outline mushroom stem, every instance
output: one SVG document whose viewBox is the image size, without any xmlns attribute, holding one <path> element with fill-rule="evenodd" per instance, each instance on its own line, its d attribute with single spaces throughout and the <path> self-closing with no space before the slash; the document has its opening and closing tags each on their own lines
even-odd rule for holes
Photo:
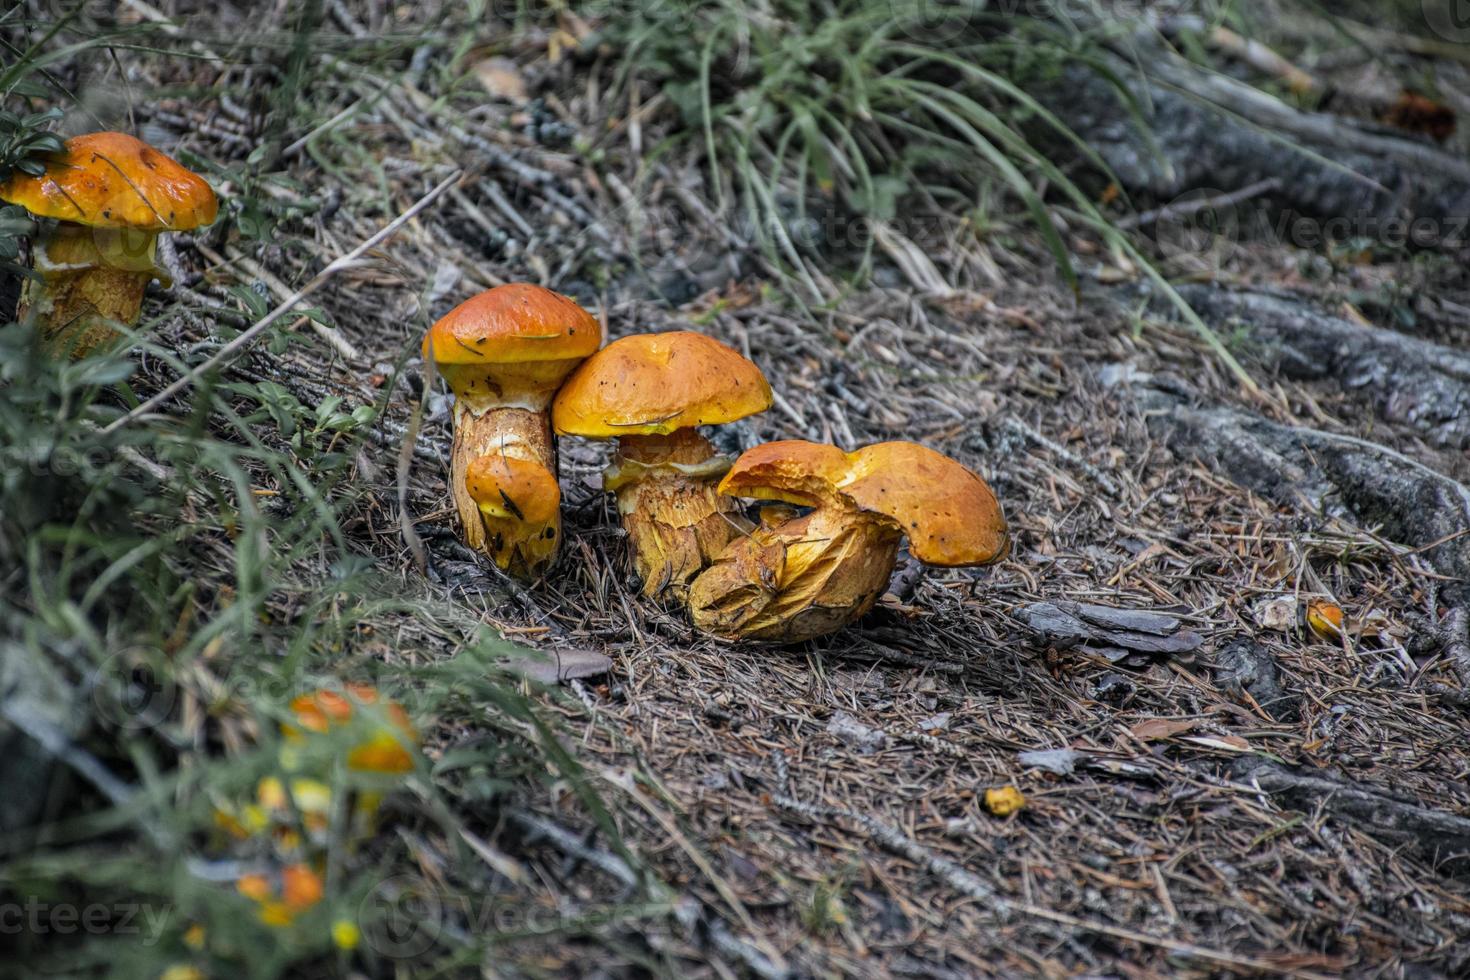
<svg viewBox="0 0 1470 980">
<path fill-rule="evenodd" d="M 463 526 L 465 545 L 488 554 L 501 569 L 531 577 L 555 555 L 561 532 L 559 509 L 554 508 L 546 520 L 527 521 L 515 499 L 502 500 L 503 507 L 482 507 L 470 493 L 467 483 L 469 468 L 478 457 L 493 456 L 536 463 L 554 478 L 556 465 L 549 419 L 545 412 L 519 408 L 495 407 L 476 410 L 472 398 L 458 397 L 455 402 L 454 437 L 451 452 L 451 491 Z"/>
<path fill-rule="evenodd" d="M 17 315 L 23 321 L 33 310 L 41 326 L 49 352 L 81 358 L 95 348 L 112 342 L 119 334 L 117 326 L 137 323 L 147 283 L 155 275 L 154 252 L 156 234 L 145 231 L 89 227 L 62 221 L 35 241 L 32 263 L 39 279 L 26 280 Z"/>
<path fill-rule="evenodd" d="M 775 643 L 802 642 L 834 631 L 866 614 L 886 588 L 895 565 L 902 533 L 889 521 L 835 505 L 825 505 L 805 515 L 769 523 L 763 510 L 761 526 L 748 536 L 735 541 L 690 585 L 689 608 L 696 628 L 722 638 Z M 765 509 L 789 513 L 788 507 Z"/>
<path fill-rule="evenodd" d="M 668 435 L 628 435 L 619 438 L 619 450 L 605 475 L 604 488 L 616 493 L 619 512 L 631 546 L 635 570 L 641 580 L 643 595 L 653 597 L 666 593 L 675 601 L 683 601 L 689 584 L 735 538 L 751 529 L 737 502 L 716 492 L 717 481 L 729 468 L 729 460 L 717 454 L 713 446 L 694 428 L 681 428 Z"/>
</svg>

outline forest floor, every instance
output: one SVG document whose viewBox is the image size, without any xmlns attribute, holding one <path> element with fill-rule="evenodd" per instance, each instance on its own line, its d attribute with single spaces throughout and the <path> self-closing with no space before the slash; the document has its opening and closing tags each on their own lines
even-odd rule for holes
<svg viewBox="0 0 1470 980">
<path fill-rule="evenodd" d="M 462 895 L 519 915 L 488 954 L 492 972 L 593 976 L 646 970 L 697 975 L 1465 976 L 1470 960 L 1470 715 L 1433 692 L 1458 685 L 1450 657 L 1415 640 L 1443 615 L 1444 578 L 1413 548 L 1330 508 L 1265 498 L 1159 438 L 1128 379 L 1161 379 L 1190 402 L 1374 441 L 1458 482 L 1470 479 L 1464 446 L 1437 444 L 1334 375 L 1292 380 L 1255 355 L 1248 322 L 1223 339 L 1262 388 L 1246 389 L 1190 327 L 1158 314 L 1129 286 L 1137 270 L 1079 234 L 1082 289 L 1070 290 L 1025 228 L 965 246 L 966 288 L 927 294 L 885 258 L 873 283 L 804 309 L 745 240 L 722 224 L 693 164 L 639 158 L 654 137 L 600 97 L 598 64 L 526 56 L 549 42 L 533 32 L 505 49 L 518 66 L 446 89 L 421 65 L 391 76 L 352 56 L 380 6 L 332 3 L 312 79 L 313 135 L 292 130 L 272 179 L 235 187 L 277 222 L 273 241 L 206 233 L 174 239 L 184 280 L 151 296 L 156 342 L 178 351 L 209 343 L 218 326 L 201 308 L 252 311 L 236 286 L 281 300 L 457 170 L 465 175 L 389 241 L 310 298 L 325 323 L 294 322 L 291 344 L 253 347 L 223 372 L 227 382 L 279 384 L 299 402 L 382 406 L 354 461 L 355 502 L 341 523 L 347 550 L 371 557 L 383 599 L 432 605 L 432 618 L 395 608 L 363 618 L 335 663 L 387 662 L 410 687 L 414 670 L 450 661 L 479 626 L 555 656 L 607 655 L 609 671 L 528 692 L 607 802 L 628 854 L 601 838 L 581 799 L 558 778 L 508 789 L 515 806 L 462 800 L 459 815 L 495 860 L 465 862 L 414 800 L 395 804 L 378 853 L 396 887 L 417 890 L 430 959 L 477 927 Z M 1011 558 L 991 569 L 902 573 L 871 615 L 832 637 L 790 648 L 731 647 L 695 633 L 681 613 L 640 597 L 610 499 L 599 488 L 605 445 L 562 439 L 565 553 L 542 582 L 514 586 L 459 546 L 447 488 L 448 396 L 430 393 L 402 487 L 394 473 L 422 393 L 416 347 L 427 324 L 479 289 L 524 278 L 555 287 L 602 315 L 608 335 L 698 328 L 749 354 L 773 385 L 776 407 L 744 423 L 734 440 L 919 441 L 968 464 L 995 488 L 1015 535 Z M 1462 349 L 1470 343 L 1470 273 L 1437 256 L 1332 254 L 1271 242 L 1174 259 L 1179 278 L 1288 295 L 1329 313 Z M 261 142 L 265 115 L 249 96 L 269 73 L 249 63 L 118 51 L 135 85 L 166 94 L 148 102 L 90 103 L 105 118 L 125 107 L 150 143 L 236 166 Z M 1066 601 L 1169 614 L 1202 641 L 1187 652 L 1143 654 L 1059 642 L 1033 627 L 1028 606 Z M 471 716 L 419 719 L 431 762 L 482 736 Z M 1312 598 L 1341 606 L 1348 626 L 1336 639 L 1312 633 L 1291 610 Z M 140 396 L 174 380 L 168 364 L 146 356 L 131 383 Z M 247 16 L 225 7 L 196 45 L 223 46 Z M 1026 801 L 1008 816 L 987 809 L 985 791 L 1012 785 Z M 304 613 L 284 594 L 266 603 L 282 624 Z M 112 66 L 99 62 L 76 81 L 102 89 Z M 409 949 L 377 938 L 376 969 Z M 267 423 L 257 433 L 268 446 L 300 451 Z M 200 581 L 231 571 L 201 555 Z M 403 540 L 402 519 L 423 539 L 422 554 Z"/>
</svg>

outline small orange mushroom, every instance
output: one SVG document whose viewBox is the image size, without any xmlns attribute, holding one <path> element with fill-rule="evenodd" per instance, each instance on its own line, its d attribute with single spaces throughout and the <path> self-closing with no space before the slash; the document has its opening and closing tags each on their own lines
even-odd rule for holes
<svg viewBox="0 0 1470 980">
<path fill-rule="evenodd" d="M 0 185 L 0 200 L 22 206 L 39 218 L 56 220 L 56 225 L 43 231 L 33 245 L 33 263 L 40 280 L 27 282 L 21 298 L 20 318 L 35 311 L 51 349 L 79 357 L 117 337 L 117 324 L 136 324 L 147 282 L 160 273 L 154 256 L 159 232 L 190 230 L 215 221 L 218 200 L 207 182 L 156 149 L 131 136 L 111 131 L 70 138 L 62 152 L 43 159 L 44 172 L 38 176 L 17 171 Z"/>
<path fill-rule="evenodd" d="M 618 440 L 618 450 L 604 477 L 604 488 L 615 493 L 645 596 L 667 593 L 682 600 L 688 584 L 735 536 L 748 528 L 737 504 L 716 494 L 713 484 L 730 466 L 696 427 L 723 424 L 763 411 L 772 405 L 772 390 L 756 365 L 726 345 L 696 332 L 679 331 L 624 337 L 586 360 L 568 379 L 553 403 L 553 425 L 558 434 Z"/>
<path fill-rule="evenodd" d="M 323 879 L 317 870 L 305 863 L 297 863 L 284 866 L 278 873 L 252 873 L 243 876 L 236 881 L 236 891 L 258 904 L 260 921 L 272 926 L 283 927 L 291 925 L 298 916 L 314 907 L 324 897 L 325 891 Z"/>
<path fill-rule="evenodd" d="M 399 704 L 389 701 L 381 706 L 388 724 L 371 726 L 364 739 L 348 750 L 347 765 L 352 770 L 390 774 L 403 774 L 413 770 L 413 760 L 409 747 L 417 742 L 417 734 L 407 714 Z M 376 688 L 363 684 L 348 684 L 345 694 L 326 689 L 299 696 L 289 704 L 298 725 L 309 732 L 325 733 L 333 728 L 354 723 L 356 706 L 376 706 L 380 702 Z M 282 725 L 283 731 L 289 738 L 300 739 L 303 733 L 294 725 Z"/>
<path fill-rule="evenodd" d="M 487 553 L 501 569 L 532 579 L 554 559 L 560 543 L 559 490 L 548 410 L 553 394 L 572 370 L 601 345 L 599 321 L 570 298 L 529 283 L 511 283 L 485 291 L 450 311 L 431 328 L 423 342 L 423 356 L 434 361 L 455 395 L 454 441 L 451 452 L 450 485 L 467 546 Z"/>
<path fill-rule="evenodd" d="M 987 564 L 1003 559 L 1009 551 L 1008 528 L 994 494 L 981 478 L 945 455 L 909 442 L 888 442 L 847 453 L 833 446 L 793 440 L 757 446 L 740 457 L 718 487 L 721 494 L 783 502 L 764 510 L 760 528 L 735 541 L 691 585 L 688 605 L 697 628 L 723 638 L 782 643 L 799 642 L 829 633 L 867 613 L 881 594 L 893 571 L 901 539 L 907 534 L 912 555 L 926 564 L 954 567 Z M 783 505 L 812 508 L 802 515 Z"/>
</svg>

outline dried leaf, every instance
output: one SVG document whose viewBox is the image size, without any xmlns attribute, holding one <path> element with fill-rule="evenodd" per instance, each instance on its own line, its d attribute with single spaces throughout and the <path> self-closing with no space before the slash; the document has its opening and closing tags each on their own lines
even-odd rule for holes
<svg viewBox="0 0 1470 980">
<path fill-rule="evenodd" d="M 1072 749 L 1057 749 L 1053 750 L 1037 750 L 1018 753 L 1018 762 L 1023 766 L 1042 769 L 1061 775 L 1071 774 L 1079 762 L 1084 758 L 1083 753 Z"/>
<path fill-rule="evenodd" d="M 497 56 L 484 59 L 474 64 L 473 70 L 481 85 L 492 98 L 498 99 L 517 104 L 525 103 L 528 99 L 527 87 L 518 66 L 511 59 Z"/>
<path fill-rule="evenodd" d="M 527 651 L 508 654 L 497 660 L 497 665 L 507 671 L 545 685 L 553 685 L 571 680 L 591 677 L 606 673 L 612 666 L 612 661 L 604 655 L 586 649 L 573 649 L 558 651 Z"/>
<path fill-rule="evenodd" d="M 1131 736 L 1145 742 L 1170 738 L 1193 729 L 1200 724 L 1201 719 L 1174 719 L 1154 718 L 1138 723 L 1129 729 Z"/>
<path fill-rule="evenodd" d="M 1213 735 L 1209 736 L 1190 736 L 1182 740 L 1208 748 L 1231 752 L 1251 752 L 1250 744 L 1244 739 L 1235 735 L 1226 735 L 1218 736 Z"/>
<path fill-rule="evenodd" d="M 1281 596 L 1259 601 L 1252 608 L 1252 616 L 1259 627 L 1276 632 L 1289 633 L 1296 627 L 1298 613 L 1298 602 L 1294 596 Z"/>
<path fill-rule="evenodd" d="M 883 748 L 887 740 L 884 732 L 860 722 L 851 715 L 844 712 L 836 712 L 828 723 L 826 731 L 846 744 L 855 748 L 862 754 L 870 754 Z"/>
</svg>

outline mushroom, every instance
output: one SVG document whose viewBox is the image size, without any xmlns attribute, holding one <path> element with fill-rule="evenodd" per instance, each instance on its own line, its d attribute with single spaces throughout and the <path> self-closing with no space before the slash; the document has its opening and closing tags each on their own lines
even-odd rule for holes
<svg viewBox="0 0 1470 980">
<path fill-rule="evenodd" d="M 952 567 L 988 564 L 1003 559 L 1009 551 L 1008 528 L 993 492 L 981 478 L 945 455 L 909 442 L 883 442 L 848 454 L 833 446 L 795 440 L 763 444 L 741 455 L 719 485 L 719 493 L 781 503 L 763 509 L 760 527 L 734 542 L 690 585 L 689 606 L 696 628 L 723 638 L 790 644 L 827 634 L 865 614 L 885 590 L 895 565 L 901 538 L 907 534 L 912 555 L 926 564 Z M 803 514 L 787 505 L 811 509 Z"/>
<path fill-rule="evenodd" d="M 456 396 L 450 484 L 466 544 L 489 555 L 501 569 L 532 579 L 553 560 L 560 543 L 560 497 L 548 410 L 553 394 L 572 370 L 601 345 L 601 328 L 597 319 L 569 298 L 528 282 L 492 287 L 458 306 L 434 324 L 423 341 L 423 356 L 433 360 Z"/>
<path fill-rule="evenodd" d="M 294 698 L 289 705 L 296 723 L 282 725 L 283 734 L 291 741 L 297 742 L 304 738 L 303 731 L 320 735 L 340 727 L 357 724 L 359 738 L 351 744 L 346 756 L 347 768 L 358 772 L 397 775 L 412 771 L 414 765 L 410 747 L 416 745 L 418 736 L 405 710 L 394 701 L 381 701 L 377 689 L 367 684 L 347 684 L 345 694 L 329 689 L 323 689 Z M 367 715 L 366 723 L 359 722 L 362 712 Z"/>
<path fill-rule="evenodd" d="M 682 600 L 690 580 L 738 534 L 750 528 L 736 503 L 715 493 L 715 482 L 730 465 L 696 427 L 729 423 L 766 409 L 772 404 L 772 391 L 758 367 L 730 347 L 693 331 L 625 336 L 591 357 L 570 376 L 553 403 L 553 425 L 558 434 L 618 440 L 618 450 L 604 475 L 604 488 L 616 494 L 621 520 L 630 540 L 635 569 L 649 598 L 665 592 Z"/>
<path fill-rule="evenodd" d="M 155 263 L 156 238 L 160 232 L 190 230 L 215 221 L 217 198 L 205 180 L 154 148 L 125 133 L 103 132 L 71 138 L 63 151 L 44 160 L 44 172 L 37 176 L 16 171 L 0 186 L 0 199 L 24 207 L 38 218 L 56 219 L 56 224 L 43 230 L 33 244 L 33 265 L 39 279 L 26 282 L 21 300 L 20 319 L 32 310 L 39 317 L 49 349 L 79 357 L 117 337 L 117 324 L 132 325 L 138 320 L 145 286 L 155 275 L 168 279 Z"/>
</svg>

